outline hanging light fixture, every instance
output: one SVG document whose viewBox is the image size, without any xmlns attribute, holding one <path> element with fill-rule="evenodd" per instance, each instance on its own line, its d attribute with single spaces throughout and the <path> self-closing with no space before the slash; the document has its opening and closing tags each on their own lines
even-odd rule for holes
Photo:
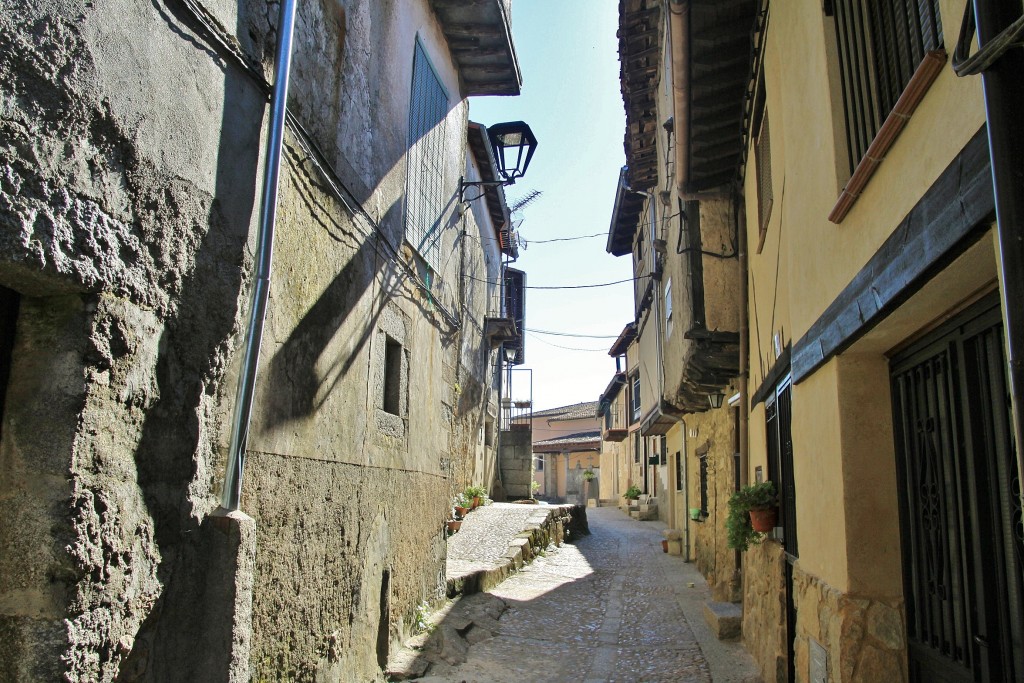
<svg viewBox="0 0 1024 683">
<path fill-rule="evenodd" d="M 505 180 L 505 184 L 512 184 L 525 174 L 537 146 L 537 140 L 529 126 L 525 122 L 518 121 L 496 124 L 488 128 L 488 133 L 499 171 Z"/>
<path fill-rule="evenodd" d="M 714 392 L 708 394 L 708 400 L 711 408 L 716 409 L 720 408 L 722 406 L 724 398 L 724 393 L 720 392 Z"/>
<path fill-rule="evenodd" d="M 514 361 L 517 355 L 518 351 L 516 347 L 505 344 L 503 347 L 503 351 L 504 357 L 506 362 L 510 364 Z"/>
<path fill-rule="evenodd" d="M 524 176 L 537 146 L 537 140 L 526 122 L 516 121 L 495 124 L 489 127 L 487 131 L 498 173 L 501 179 L 488 181 L 470 181 L 460 180 L 460 202 L 464 200 L 464 189 L 471 186 L 486 187 L 511 185 L 518 179 Z"/>
</svg>

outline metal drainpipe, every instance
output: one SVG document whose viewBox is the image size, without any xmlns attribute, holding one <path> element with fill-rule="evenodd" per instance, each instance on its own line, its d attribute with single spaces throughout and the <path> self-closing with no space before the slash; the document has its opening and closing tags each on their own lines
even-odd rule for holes
<svg viewBox="0 0 1024 683">
<path fill-rule="evenodd" d="M 691 530 L 693 522 L 689 515 L 690 503 L 688 459 L 688 451 L 686 441 L 687 437 L 685 420 L 681 420 L 682 436 L 682 446 L 679 457 L 683 458 L 682 469 L 683 475 L 684 509 L 685 532 L 683 540 L 683 558 L 685 562 L 690 562 L 691 558 L 690 553 Z"/>
<path fill-rule="evenodd" d="M 261 211 L 255 258 L 252 300 L 245 340 L 243 363 L 238 384 L 232 424 L 231 438 L 224 481 L 221 506 L 231 512 L 239 509 L 245 452 L 271 277 L 273 244 L 279 181 L 296 6 L 295 0 L 281 0 L 278 21 L 278 41 L 275 62 L 276 78 L 272 92 L 271 111 L 266 147 L 264 183 L 261 201 Z"/>
<path fill-rule="evenodd" d="M 737 250 L 739 265 L 739 315 L 740 321 L 738 393 L 739 393 L 738 439 L 739 443 L 739 478 L 741 487 L 749 484 L 749 399 L 748 364 L 749 347 L 748 292 L 747 229 L 745 206 L 742 193 L 737 189 L 733 197 L 736 212 Z M 734 565 L 741 596 L 745 594 L 742 555 L 738 550 L 734 555 Z"/>
<path fill-rule="evenodd" d="M 742 199 L 742 195 L 737 192 L 734 199 L 737 215 L 737 250 L 740 274 L 739 309 L 740 307 L 739 372 L 738 380 L 740 410 L 739 417 L 739 452 L 740 484 L 745 487 L 749 482 L 748 464 L 749 454 L 748 442 L 749 426 L 749 385 L 748 381 L 749 329 L 749 321 L 747 316 L 748 300 L 748 275 L 746 219 L 746 211 Z"/>
<path fill-rule="evenodd" d="M 982 75 L 996 212 L 999 261 L 999 278 L 1008 367 L 1008 379 L 1013 430 L 1016 446 L 1018 481 L 1024 481 L 1024 313 L 1024 190 L 1020 187 L 1024 176 L 1024 91 L 1020 86 L 1020 75 L 1024 70 L 1024 52 L 1017 48 L 1006 50 Z M 973 0 L 977 26 L 978 43 L 981 49 L 1021 15 L 1021 6 L 1018 0 Z"/>
</svg>

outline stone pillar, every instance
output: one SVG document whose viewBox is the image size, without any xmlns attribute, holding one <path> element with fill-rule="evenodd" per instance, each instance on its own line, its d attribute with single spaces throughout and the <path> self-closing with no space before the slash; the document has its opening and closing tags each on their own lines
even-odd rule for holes
<svg viewBox="0 0 1024 683">
<path fill-rule="evenodd" d="M 233 683 L 244 683 L 250 680 L 249 658 L 252 632 L 252 611 L 256 540 L 256 524 L 252 518 L 238 511 L 232 512 L 219 508 L 205 519 L 203 526 L 204 549 L 206 556 L 206 582 L 204 594 L 203 623 L 204 636 L 202 646 L 203 665 L 199 668 L 208 679 Z"/>
</svg>

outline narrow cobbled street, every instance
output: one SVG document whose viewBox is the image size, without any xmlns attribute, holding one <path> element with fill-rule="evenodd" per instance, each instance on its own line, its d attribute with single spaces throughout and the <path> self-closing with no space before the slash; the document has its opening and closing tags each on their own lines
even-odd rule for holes
<svg viewBox="0 0 1024 683">
<path fill-rule="evenodd" d="M 719 642 L 711 635 L 701 612 L 709 594 L 695 567 L 661 551 L 662 523 L 636 522 L 615 508 L 593 508 L 588 511 L 591 534 L 550 551 L 485 594 L 465 598 L 477 602 L 475 625 L 466 616 L 458 627 L 469 645 L 464 662 L 454 665 L 436 662 L 421 680 L 425 683 L 478 683 L 502 681 L 609 683 L 636 683 L 662 681 L 757 681 L 755 666 L 740 644 Z"/>
</svg>

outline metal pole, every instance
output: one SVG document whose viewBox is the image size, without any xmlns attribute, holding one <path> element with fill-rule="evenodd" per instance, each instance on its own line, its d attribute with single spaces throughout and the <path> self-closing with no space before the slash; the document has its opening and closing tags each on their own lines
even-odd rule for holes
<svg viewBox="0 0 1024 683">
<path fill-rule="evenodd" d="M 260 218 L 255 258 L 252 300 L 245 340 L 244 353 L 235 402 L 230 443 L 221 502 L 223 508 L 234 511 L 239 509 L 245 452 L 271 277 L 273 244 L 283 137 L 284 131 L 296 6 L 296 0 L 280 0 L 277 49 L 275 61 L 275 81 L 272 94 L 271 111 L 265 155 L 265 169 Z"/>
<path fill-rule="evenodd" d="M 1000 270 L 999 277 L 1008 366 L 1008 377 L 1016 451 L 1018 481 L 1024 481 L 1024 458 L 1021 453 L 1024 442 L 1024 324 L 1024 89 L 1021 85 L 1021 76 L 1024 72 L 1024 51 L 1017 47 L 1008 50 L 982 74 L 997 224 L 997 234 Z M 973 0 L 977 25 L 979 50 L 1021 16 L 1022 7 L 1019 0 Z"/>
</svg>

